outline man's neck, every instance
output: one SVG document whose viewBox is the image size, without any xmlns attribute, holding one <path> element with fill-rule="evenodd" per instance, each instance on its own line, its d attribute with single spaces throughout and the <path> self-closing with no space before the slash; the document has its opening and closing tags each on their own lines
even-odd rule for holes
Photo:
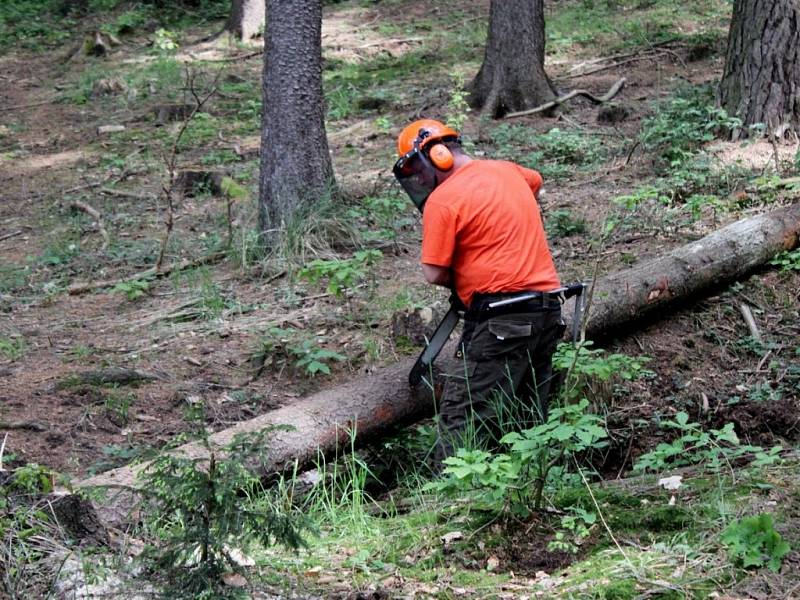
<svg viewBox="0 0 800 600">
<path fill-rule="evenodd" d="M 441 184 L 467 164 L 473 160 L 470 156 L 463 154 L 456 154 L 454 157 L 454 166 L 448 171 L 437 171 L 438 183 Z"/>
</svg>

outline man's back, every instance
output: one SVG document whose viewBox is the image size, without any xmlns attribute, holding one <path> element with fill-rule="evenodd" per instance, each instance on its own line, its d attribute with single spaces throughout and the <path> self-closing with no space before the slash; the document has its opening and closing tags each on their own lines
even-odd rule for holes
<svg viewBox="0 0 800 600">
<path fill-rule="evenodd" d="M 474 160 L 465 165 L 434 190 L 427 201 L 423 215 L 423 237 L 422 262 L 435 265 L 450 266 L 454 272 L 458 295 L 467 306 L 475 292 L 538 290 L 545 291 L 558 288 L 560 284 L 547 243 L 538 205 L 534 195 L 541 185 L 541 178 L 538 173 L 506 161 Z"/>
</svg>

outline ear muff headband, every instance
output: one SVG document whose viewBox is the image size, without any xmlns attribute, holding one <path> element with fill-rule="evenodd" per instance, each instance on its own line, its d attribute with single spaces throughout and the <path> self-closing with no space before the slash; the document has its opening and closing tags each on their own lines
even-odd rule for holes
<svg viewBox="0 0 800 600">
<path fill-rule="evenodd" d="M 428 155 L 433 165 L 438 169 L 442 171 L 448 171 L 453 168 L 454 162 L 454 158 L 452 153 L 444 144 L 436 143 L 428 151 Z"/>
</svg>

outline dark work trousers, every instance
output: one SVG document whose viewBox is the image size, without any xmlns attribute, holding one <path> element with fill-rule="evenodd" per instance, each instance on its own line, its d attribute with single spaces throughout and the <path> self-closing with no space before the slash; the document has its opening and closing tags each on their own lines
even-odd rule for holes
<svg viewBox="0 0 800 600">
<path fill-rule="evenodd" d="M 531 426 L 537 421 L 546 419 L 547 406 L 553 378 L 552 356 L 565 328 L 561 318 L 560 305 L 524 312 L 506 314 L 479 321 L 470 320 L 467 312 L 458 354 L 460 369 L 448 375 L 439 405 L 439 440 L 435 455 L 437 469 L 441 468 L 441 460 L 454 454 L 455 449 L 473 441 L 492 443 L 506 429 L 522 429 Z"/>
</svg>

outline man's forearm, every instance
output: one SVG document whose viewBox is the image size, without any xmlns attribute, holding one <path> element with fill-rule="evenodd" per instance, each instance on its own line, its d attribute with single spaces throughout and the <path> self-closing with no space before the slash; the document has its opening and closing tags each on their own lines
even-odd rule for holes
<svg viewBox="0 0 800 600">
<path fill-rule="evenodd" d="M 431 284 L 447 287 L 452 287 L 453 278 L 451 269 L 449 267 L 445 267 L 423 263 L 422 266 L 423 274 L 427 282 Z"/>
</svg>

